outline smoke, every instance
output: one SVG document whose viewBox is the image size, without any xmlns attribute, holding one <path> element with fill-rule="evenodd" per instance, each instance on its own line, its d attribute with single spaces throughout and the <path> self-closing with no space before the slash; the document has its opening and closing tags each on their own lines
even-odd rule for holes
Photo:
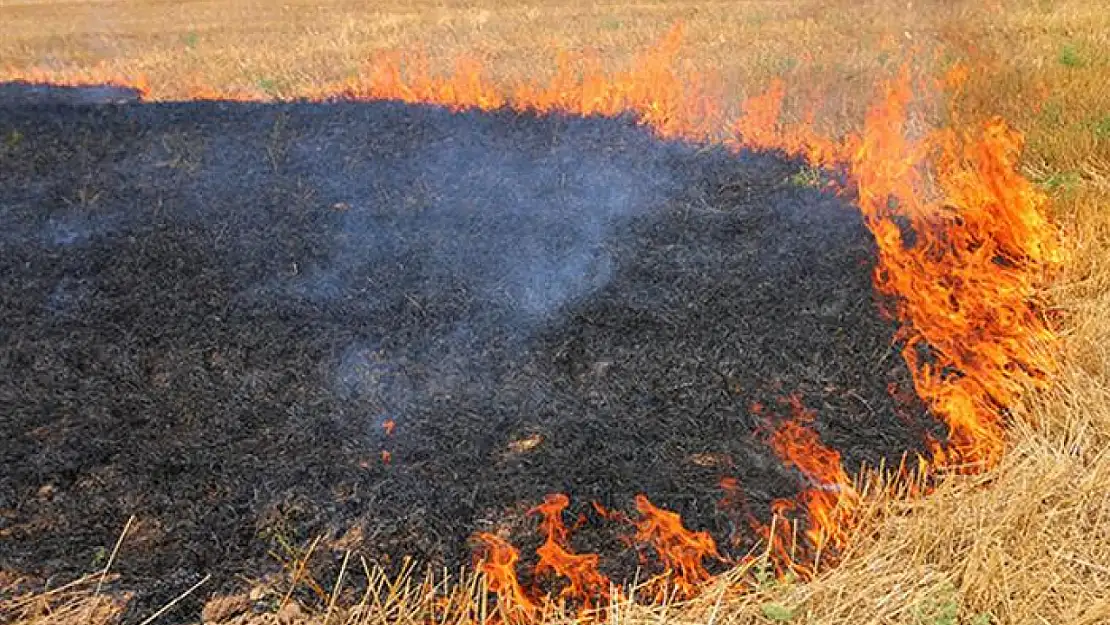
<svg viewBox="0 0 1110 625">
<path fill-rule="evenodd" d="M 445 394 L 472 378 L 490 341 L 520 341 L 560 321 L 563 311 L 607 286 L 617 270 L 611 244 L 630 220 L 659 207 L 672 193 L 674 181 L 667 150 L 644 129 L 610 120 L 520 117 L 516 114 L 453 114 L 419 107 L 421 128 L 397 132 L 397 109 L 385 103 L 376 109 L 379 118 L 361 132 L 307 135 L 292 149 L 287 167 L 320 193 L 319 200 L 337 209 L 324 250 L 315 248 L 312 261 L 276 276 L 251 291 L 257 296 L 323 307 L 341 305 L 357 313 L 351 325 L 381 329 L 338 350 L 334 375 L 338 392 L 350 397 L 370 397 L 380 406 L 403 405 L 414 384 L 434 385 Z M 390 336 L 391 319 L 413 315 L 428 319 L 428 333 L 403 341 Z"/>
<path fill-rule="evenodd" d="M 423 232 L 436 238 L 436 246 L 431 250 L 437 266 L 460 277 L 466 285 L 513 312 L 508 322 L 514 330 L 552 321 L 561 308 L 604 287 L 612 276 L 613 261 L 604 244 L 624 221 L 658 203 L 660 184 L 667 175 L 654 163 L 632 163 L 607 160 L 581 150 L 575 141 L 562 141 L 541 152 L 521 153 L 481 145 L 475 136 L 459 141 L 444 141 L 428 146 L 417 159 L 422 163 L 419 180 L 431 202 L 403 228 L 408 236 L 420 237 Z"/>
<path fill-rule="evenodd" d="M 101 216 L 85 214 L 79 214 L 47 219 L 42 231 L 42 236 L 46 245 L 58 247 L 67 247 L 86 244 L 96 237 L 103 234 L 109 234 L 117 228 L 119 219 Z"/>
<path fill-rule="evenodd" d="M 403 421 L 403 407 L 424 398 L 485 391 L 496 386 L 485 375 L 492 353 L 524 353 L 528 339 L 560 323 L 567 311 L 604 289 L 621 270 L 616 256 L 633 220 L 655 213 L 683 190 L 677 165 L 687 159 L 691 146 L 662 142 L 630 120 L 449 111 L 394 103 L 237 105 L 144 105 L 121 110 L 118 123 L 127 128 L 147 128 L 127 150 L 106 140 L 89 142 L 88 173 L 104 190 L 94 206 L 74 206 L 61 200 L 20 214 L 20 239 L 35 238 L 58 254 L 79 254 L 127 236 L 152 251 L 164 245 L 204 259 L 168 274 L 176 284 L 182 271 L 202 271 L 227 282 L 227 305 L 219 305 L 218 318 L 293 320 L 328 343 L 324 375 L 336 396 L 368 411 L 371 421 L 385 414 Z M 99 289 L 95 276 L 81 289 L 62 280 L 47 307 L 56 314 L 76 310 Z"/>
</svg>

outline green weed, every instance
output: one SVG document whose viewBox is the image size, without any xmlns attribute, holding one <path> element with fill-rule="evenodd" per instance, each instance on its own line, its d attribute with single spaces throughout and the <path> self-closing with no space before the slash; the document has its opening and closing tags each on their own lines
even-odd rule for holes
<svg viewBox="0 0 1110 625">
<path fill-rule="evenodd" d="M 760 606 L 762 614 L 769 620 L 777 622 L 784 622 L 792 620 L 795 615 L 794 610 L 776 603 L 766 603 Z"/>
<path fill-rule="evenodd" d="M 271 97 L 275 97 L 279 95 L 279 86 L 277 80 L 267 77 L 259 77 L 256 81 L 257 87 Z"/>
<path fill-rule="evenodd" d="M 821 168 L 807 165 L 803 167 L 797 172 L 789 177 L 787 181 L 796 186 L 816 188 L 821 188 L 825 186 L 827 182 L 827 178 Z"/>
<path fill-rule="evenodd" d="M 1058 60 L 1061 65 L 1072 68 L 1080 68 L 1086 66 L 1086 61 L 1074 44 L 1069 43 L 1062 47 L 1058 56 Z"/>
<path fill-rule="evenodd" d="M 917 606 L 914 615 L 914 625 L 991 625 L 993 621 L 991 615 L 987 613 L 979 613 L 963 619 L 960 616 L 960 606 L 956 596 L 956 589 L 950 586 L 943 590 L 941 596 L 928 600 Z"/>
<path fill-rule="evenodd" d="M 1110 115 L 1106 115 L 1100 119 L 1096 120 L 1093 125 L 1093 132 L 1097 138 L 1105 140 L 1110 140 Z"/>
<path fill-rule="evenodd" d="M 4 142 L 6 147 L 10 149 L 16 148 L 23 142 L 23 134 L 17 130 L 11 130 L 6 136 Z"/>
<path fill-rule="evenodd" d="M 606 18 L 602 23 L 602 28 L 607 31 L 615 31 L 619 30 L 623 28 L 624 24 L 621 20 L 614 18 Z"/>
<path fill-rule="evenodd" d="M 1034 182 L 1049 192 L 1057 192 L 1070 193 L 1075 191 L 1082 183 L 1082 177 L 1078 171 L 1068 171 L 1054 172 L 1034 180 Z"/>
</svg>

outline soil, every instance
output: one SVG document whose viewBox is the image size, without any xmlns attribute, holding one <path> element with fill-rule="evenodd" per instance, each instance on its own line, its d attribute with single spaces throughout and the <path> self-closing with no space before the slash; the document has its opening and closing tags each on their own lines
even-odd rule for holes
<svg viewBox="0 0 1110 625">
<path fill-rule="evenodd" d="M 816 413 L 815 429 L 852 470 L 919 450 L 936 424 L 913 399 L 908 373 L 872 293 L 873 242 L 852 202 L 814 183 L 820 177 L 779 153 L 742 153 L 658 139 L 631 119 L 458 111 L 390 102 L 170 103 L 58 101 L 11 83 L 0 89 L 0 404 L 0 569 L 60 582 L 99 568 L 131 514 L 137 519 L 113 567 L 136 596 L 131 616 L 147 615 L 207 573 L 215 576 L 204 592 L 228 591 L 279 567 L 283 548 L 323 536 L 332 550 L 355 547 L 370 561 L 396 568 L 404 556 L 451 569 L 470 561 L 475 531 L 499 531 L 524 548 L 539 543 L 528 509 L 553 492 L 564 492 L 587 521 L 571 540 L 577 551 L 600 551 L 603 569 L 616 579 L 629 578 L 640 561 L 621 539 L 630 529 L 591 513 L 593 500 L 633 516 L 636 493 L 681 514 L 688 528 L 709 530 L 727 554 L 742 554 L 755 543 L 742 513 L 719 506 L 721 477 L 738 478 L 751 514 L 766 521 L 772 498 L 797 495 L 805 479 L 776 458 L 766 441 L 775 420 L 791 416 L 783 400 L 794 395 Z M 196 619 L 204 596 L 197 596 L 165 618 Z"/>
</svg>

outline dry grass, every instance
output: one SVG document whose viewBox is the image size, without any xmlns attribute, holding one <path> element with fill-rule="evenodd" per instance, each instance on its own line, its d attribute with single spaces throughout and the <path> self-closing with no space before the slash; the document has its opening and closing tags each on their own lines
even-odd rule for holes
<svg viewBox="0 0 1110 625">
<path fill-rule="evenodd" d="M 325 7 L 301 0 L 276 3 L 235 0 L 170 4 L 148 0 L 59 3 L 27 0 L 0 4 L 5 31 L 0 54 L 14 76 L 39 66 L 59 76 L 145 74 L 155 97 L 188 97 L 191 87 L 201 84 L 281 96 L 308 91 L 351 75 L 371 52 L 388 48 L 427 51 L 432 66 L 447 65 L 459 55 L 478 53 L 496 78 L 546 74 L 555 49 L 593 49 L 615 67 L 658 38 L 679 18 L 687 24 L 684 61 L 713 70 L 736 101 L 761 90 L 772 76 L 785 76 L 799 109 L 818 100 L 829 127 L 840 131 L 858 123 L 875 77 L 889 74 L 907 47 L 919 46 L 936 67 L 961 57 L 974 68 L 961 111 L 966 121 L 999 112 L 1027 134 L 1026 172 L 1050 191 L 1070 256 L 1066 270 L 1048 292 L 1061 314 L 1063 367 L 1054 387 L 1016 413 L 1008 457 L 986 476 L 947 478 L 929 498 L 907 502 L 877 497 L 869 520 L 840 566 L 805 584 L 768 583 L 745 595 L 727 591 L 727 581 L 752 574 L 741 570 L 689 605 L 657 606 L 613 605 L 610 620 L 616 622 L 737 622 L 949 624 L 1108 623 L 1110 614 L 1110 352 L 1110 211 L 1110 11 L 1084 0 L 972 2 L 870 0 L 681 2 L 668 0 L 612 3 L 387 0 L 375 3 L 336 0 Z M 320 623 L 410 621 L 430 613 L 429 591 L 446 589 L 442 580 L 394 584 L 374 574 L 360 608 L 246 618 L 210 612 L 234 620 Z M 9 601 L 6 606 L 19 623 L 109 622 L 117 605 L 91 593 L 96 580 L 28 602 Z M 463 583 L 455 599 L 473 596 L 478 587 Z"/>
</svg>

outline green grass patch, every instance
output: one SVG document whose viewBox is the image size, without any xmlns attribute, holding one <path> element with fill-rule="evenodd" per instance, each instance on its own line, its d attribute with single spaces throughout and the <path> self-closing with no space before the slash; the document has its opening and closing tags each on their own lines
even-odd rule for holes
<svg viewBox="0 0 1110 625">
<path fill-rule="evenodd" d="M 1086 66 L 1087 62 L 1085 58 L 1081 53 L 1075 44 L 1069 43 L 1062 46 L 1058 56 L 1058 60 L 1061 65 L 1071 68 L 1081 68 Z"/>
<path fill-rule="evenodd" d="M 1110 113 L 1094 121 L 1092 130 L 1096 137 L 1103 140 L 1110 140 Z"/>
<path fill-rule="evenodd" d="M 1047 191 L 1054 193 L 1061 193 L 1065 194 L 1074 192 L 1082 183 L 1082 176 L 1078 171 L 1070 170 L 1065 171 L 1055 172 L 1037 178 L 1033 181 Z"/>
</svg>

